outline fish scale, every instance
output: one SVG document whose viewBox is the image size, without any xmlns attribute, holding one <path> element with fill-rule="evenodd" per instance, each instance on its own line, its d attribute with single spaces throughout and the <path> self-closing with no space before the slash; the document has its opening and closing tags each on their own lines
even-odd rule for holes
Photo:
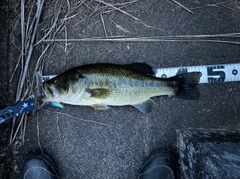
<svg viewBox="0 0 240 179">
<path fill-rule="evenodd" d="M 129 104 L 130 99 L 132 103 L 136 103 L 139 99 L 139 95 L 141 95 L 142 101 L 144 101 L 149 98 L 149 94 L 154 93 L 153 95 L 161 94 L 159 92 L 160 87 L 163 87 L 162 82 L 158 84 L 156 81 L 145 81 L 128 78 L 124 79 L 124 77 L 118 78 L 112 77 L 108 75 L 105 78 L 104 74 L 101 76 L 97 77 L 93 75 L 93 77 L 89 77 L 87 76 L 88 79 L 94 83 L 92 84 L 90 83 L 88 87 L 91 88 L 99 88 L 99 87 L 111 89 L 111 93 L 107 97 L 103 99 L 99 99 L 100 102 L 104 104 L 113 105 L 124 105 Z M 163 94 L 169 93 L 170 89 L 168 88 L 161 88 Z M 83 103 L 88 103 L 86 102 L 90 99 L 88 98 L 87 97 Z M 120 99 L 119 96 L 123 96 Z M 94 81 L 95 81 L 97 80 L 96 84 Z M 128 88 L 131 86 L 133 88 Z M 98 81 L 96 78 L 99 78 Z M 151 86 L 149 85 L 151 82 Z M 155 78 L 152 79 L 156 80 Z M 140 87 L 142 88 L 137 88 Z M 128 100 L 125 99 L 127 98 Z M 115 102 L 110 102 L 113 101 Z"/>
</svg>

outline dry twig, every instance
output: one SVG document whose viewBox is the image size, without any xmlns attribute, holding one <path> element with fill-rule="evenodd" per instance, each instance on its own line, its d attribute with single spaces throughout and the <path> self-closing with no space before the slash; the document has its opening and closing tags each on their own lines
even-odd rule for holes
<svg viewBox="0 0 240 179">
<path fill-rule="evenodd" d="M 119 8 L 118 8 L 111 4 L 105 2 L 101 0 L 94 0 L 97 2 L 101 3 L 110 7 L 128 16 L 132 18 L 138 22 L 144 25 L 145 27 L 157 30 L 163 31 L 165 30 L 155 27 L 151 26 L 147 24 L 141 20 L 134 16 L 130 14 L 125 11 L 124 11 Z"/>
<path fill-rule="evenodd" d="M 193 11 L 192 11 L 188 8 L 177 1 L 175 0 L 171 0 L 172 2 L 184 9 L 188 12 L 194 15 Z"/>
<path fill-rule="evenodd" d="M 19 80 L 18 87 L 16 95 L 16 102 L 20 100 L 25 98 L 26 96 L 23 95 L 23 89 L 25 81 L 26 81 L 28 69 L 32 55 L 33 49 L 33 45 L 37 31 L 38 26 L 44 2 L 44 0 L 38 0 L 37 3 L 37 8 L 34 20 L 33 20 L 31 25 L 29 29 L 33 29 L 33 31 L 30 30 L 30 33 L 32 34 L 28 34 L 26 37 L 25 30 L 25 15 L 24 17 L 25 11 L 25 1 L 23 0 L 21 0 L 21 30 L 22 36 L 21 41 L 22 45 L 21 56 L 21 66 L 22 68 Z M 10 139 L 10 144 L 14 140 L 18 132 L 22 125 L 25 115 L 22 115 L 16 131 L 14 135 L 13 136 L 13 132 L 15 124 L 15 118 L 13 119 L 12 128 Z M 25 41 L 27 37 L 32 37 L 31 38 L 29 38 L 29 42 L 25 42 Z M 27 55 L 25 60 L 25 58 L 24 54 L 25 50 Z"/>
<path fill-rule="evenodd" d="M 65 113 L 57 112 L 54 111 L 54 113 L 62 115 L 75 119 L 87 122 L 94 123 L 106 126 L 112 126 L 108 124 L 95 121 L 83 119 L 76 117 L 73 116 Z M 53 112 L 46 109 L 43 108 L 44 110 L 48 112 Z"/>
<path fill-rule="evenodd" d="M 234 44 L 239 45 L 240 43 L 239 39 L 237 42 L 237 38 L 240 38 L 240 34 L 240 33 L 231 33 L 227 34 L 223 34 L 203 35 L 188 35 L 170 36 L 166 36 L 146 37 L 126 38 L 120 38 L 110 37 L 106 39 L 106 38 L 94 38 L 74 39 L 68 39 L 68 42 L 95 42 L 99 41 L 110 42 L 164 42 L 168 41 L 171 42 L 175 42 L 179 41 L 180 42 L 188 41 L 197 42 L 195 41 L 202 42 L 206 42 L 225 43 Z M 66 39 L 46 39 L 43 41 L 48 42 L 62 42 Z M 226 38 L 234 38 L 234 42 L 233 40 L 226 40 Z"/>
</svg>

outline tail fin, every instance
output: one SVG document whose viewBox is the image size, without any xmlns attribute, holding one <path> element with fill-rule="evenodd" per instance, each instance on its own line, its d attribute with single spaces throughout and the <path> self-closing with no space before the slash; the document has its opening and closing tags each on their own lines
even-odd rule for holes
<svg viewBox="0 0 240 179">
<path fill-rule="evenodd" d="M 181 74 L 174 77 L 177 82 L 177 87 L 175 95 L 180 98 L 185 99 L 194 100 L 199 99 L 199 92 L 197 88 L 198 82 L 199 84 L 200 77 L 200 73 L 198 72 L 191 72 L 189 73 Z"/>
</svg>

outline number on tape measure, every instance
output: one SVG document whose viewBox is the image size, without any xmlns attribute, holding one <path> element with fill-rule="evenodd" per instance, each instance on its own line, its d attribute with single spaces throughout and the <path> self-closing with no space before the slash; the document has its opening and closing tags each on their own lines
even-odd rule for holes
<svg viewBox="0 0 240 179">
<path fill-rule="evenodd" d="M 225 80 L 225 76 L 226 76 L 224 71 L 220 70 L 226 68 L 223 66 L 216 66 L 214 67 L 207 67 L 208 79 L 208 81 L 209 83 L 214 82 L 224 82 Z"/>
</svg>

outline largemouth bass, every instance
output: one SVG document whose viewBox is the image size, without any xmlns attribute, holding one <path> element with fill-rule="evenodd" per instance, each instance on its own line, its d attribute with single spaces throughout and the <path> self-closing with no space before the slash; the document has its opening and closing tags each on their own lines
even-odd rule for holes
<svg viewBox="0 0 240 179">
<path fill-rule="evenodd" d="M 142 112 L 147 113 L 151 112 L 152 109 L 155 104 L 151 97 L 165 95 L 170 95 L 177 96 L 184 99 L 199 99 L 199 92 L 196 87 L 199 81 L 199 73 L 195 72 L 187 73 L 168 78 L 157 78 L 153 76 L 154 72 L 150 66 L 144 63 L 136 63 L 134 64 L 125 65 L 107 64 L 90 64 L 77 67 L 70 69 L 43 83 L 44 96 L 42 97 L 42 101 L 47 102 L 68 103 L 66 104 L 77 105 L 91 106 L 96 109 L 106 109 L 110 106 L 120 106 L 129 105 L 133 106 Z"/>
</svg>

